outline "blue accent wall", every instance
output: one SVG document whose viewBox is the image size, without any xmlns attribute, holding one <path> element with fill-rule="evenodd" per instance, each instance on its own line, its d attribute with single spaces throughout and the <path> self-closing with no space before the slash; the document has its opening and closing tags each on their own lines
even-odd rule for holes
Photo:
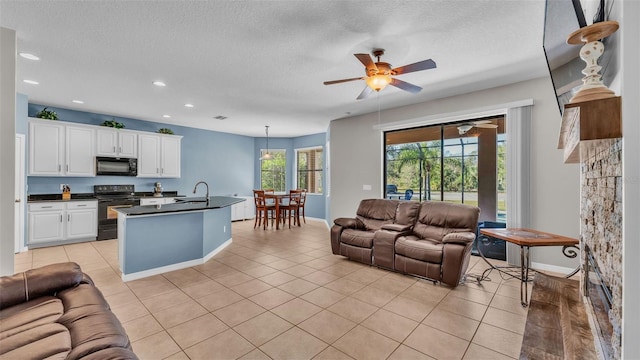
<svg viewBox="0 0 640 360">
<path fill-rule="evenodd" d="M 92 193 L 94 185 L 109 184 L 134 184 L 136 191 L 152 191 L 155 182 L 160 181 L 166 191 L 177 191 L 182 195 L 191 196 L 195 183 L 201 180 L 207 181 L 210 187 L 211 195 L 227 195 L 252 196 L 252 189 L 260 187 L 260 149 L 266 148 L 266 138 L 262 137 L 257 138 L 168 124 L 47 106 L 56 112 L 60 120 L 82 124 L 99 125 L 104 121 L 113 119 L 124 124 L 126 129 L 153 132 L 164 127 L 171 128 L 175 134 L 182 136 L 181 167 L 181 179 L 163 178 L 142 178 L 117 176 L 77 177 L 47 177 L 31 176 L 27 177 L 28 194 L 60 193 L 60 183 L 69 184 L 73 193 Z M 285 149 L 288 163 L 286 178 L 287 189 L 297 188 L 294 183 L 295 161 L 295 149 L 321 146 L 324 150 L 326 169 L 326 133 L 320 133 L 293 138 L 269 138 L 269 149 Z M 16 128 L 18 132 L 28 133 L 28 118 L 34 116 L 46 106 L 27 102 L 27 97 L 22 95 L 19 102 Z M 307 217 L 327 219 L 325 195 L 308 195 L 305 213 Z M 327 184 L 325 171 L 323 187 L 325 190 Z"/>
<path fill-rule="evenodd" d="M 171 128 L 175 134 L 182 136 L 181 165 L 181 179 L 163 178 L 143 178 L 116 176 L 101 176 L 85 178 L 63 177 L 46 177 L 32 176 L 28 177 L 29 194 L 56 193 L 60 192 L 60 183 L 69 184 L 73 193 L 93 193 L 93 185 L 106 184 L 134 184 L 136 191 L 152 191 L 154 182 L 160 181 L 166 191 L 178 191 L 179 194 L 192 195 L 193 187 L 200 179 L 209 183 L 211 195 L 251 195 L 254 184 L 254 138 L 250 137 L 173 125 L 58 108 L 48 107 L 57 113 L 60 120 L 84 124 L 99 125 L 105 120 L 113 119 L 124 124 L 126 129 L 154 132 L 163 127 Z M 45 106 L 34 104 L 28 104 L 28 115 L 33 117 Z M 22 126 L 26 126 L 28 118 L 24 117 Z"/>
<path fill-rule="evenodd" d="M 294 182 L 294 175 L 296 168 L 295 150 L 300 149 L 314 147 L 323 147 L 323 169 L 326 169 L 326 148 L 325 150 L 326 137 L 326 133 L 320 133 L 293 138 L 277 138 L 269 137 L 269 150 L 285 150 L 287 163 L 286 178 L 286 190 L 294 189 L 298 187 Z M 325 201 L 326 193 L 316 195 L 308 194 L 305 206 L 305 217 L 309 217 L 321 219 L 326 219 L 326 210 Z M 255 177 L 254 181 L 256 188 L 260 188 L 261 183 L 260 178 L 261 163 L 260 156 L 261 149 L 266 149 L 266 136 L 260 138 L 256 138 L 254 151 L 255 155 Z M 326 189 L 326 171 L 323 177 L 323 189 Z"/>
</svg>

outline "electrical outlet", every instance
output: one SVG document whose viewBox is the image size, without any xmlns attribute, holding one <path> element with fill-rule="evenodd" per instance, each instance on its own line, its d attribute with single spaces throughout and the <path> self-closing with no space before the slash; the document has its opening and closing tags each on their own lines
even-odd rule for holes
<svg viewBox="0 0 640 360">
<path fill-rule="evenodd" d="M 223 226 L 223 232 L 226 233 L 226 226 L 227 225 Z"/>
<path fill-rule="evenodd" d="M 370 185 L 368 185 L 364 184 L 363 186 L 363 190 L 366 191 L 370 191 L 372 190 L 372 186 Z"/>
</svg>

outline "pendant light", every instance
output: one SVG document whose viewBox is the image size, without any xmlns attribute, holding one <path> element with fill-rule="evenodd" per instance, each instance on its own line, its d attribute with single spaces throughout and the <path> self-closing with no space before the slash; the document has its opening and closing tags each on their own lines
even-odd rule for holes
<svg viewBox="0 0 640 360">
<path fill-rule="evenodd" d="M 258 159 L 261 160 L 268 160 L 272 159 L 272 155 L 269 152 L 269 126 L 267 125 L 265 126 L 266 140 L 266 152 Z"/>
</svg>

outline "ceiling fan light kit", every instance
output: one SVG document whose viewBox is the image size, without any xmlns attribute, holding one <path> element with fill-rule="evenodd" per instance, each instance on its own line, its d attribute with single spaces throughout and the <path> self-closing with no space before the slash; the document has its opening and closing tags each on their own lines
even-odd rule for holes
<svg viewBox="0 0 640 360">
<path fill-rule="evenodd" d="M 421 87 L 414 85 L 392 77 L 393 76 L 418 71 L 436 68 L 435 62 L 430 59 L 392 69 L 389 63 L 380 61 L 380 56 L 384 55 L 384 49 L 373 49 L 372 54 L 377 58 L 377 62 L 374 62 L 369 54 L 353 54 L 365 67 L 365 77 L 344 79 L 324 82 L 325 85 L 329 85 L 357 80 L 365 80 L 367 86 L 357 98 L 358 100 L 366 98 L 374 91 L 378 92 L 382 90 L 390 84 L 401 89 L 415 94 L 421 91 Z"/>
</svg>

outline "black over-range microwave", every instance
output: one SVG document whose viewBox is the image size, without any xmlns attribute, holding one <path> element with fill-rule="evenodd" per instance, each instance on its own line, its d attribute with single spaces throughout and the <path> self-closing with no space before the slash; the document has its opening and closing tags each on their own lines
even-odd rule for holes
<svg viewBox="0 0 640 360">
<path fill-rule="evenodd" d="M 137 159 L 133 158 L 123 158 L 101 157 L 96 157 L 96 175 L 126 176 L 137 176 Z"/>
</svg>

